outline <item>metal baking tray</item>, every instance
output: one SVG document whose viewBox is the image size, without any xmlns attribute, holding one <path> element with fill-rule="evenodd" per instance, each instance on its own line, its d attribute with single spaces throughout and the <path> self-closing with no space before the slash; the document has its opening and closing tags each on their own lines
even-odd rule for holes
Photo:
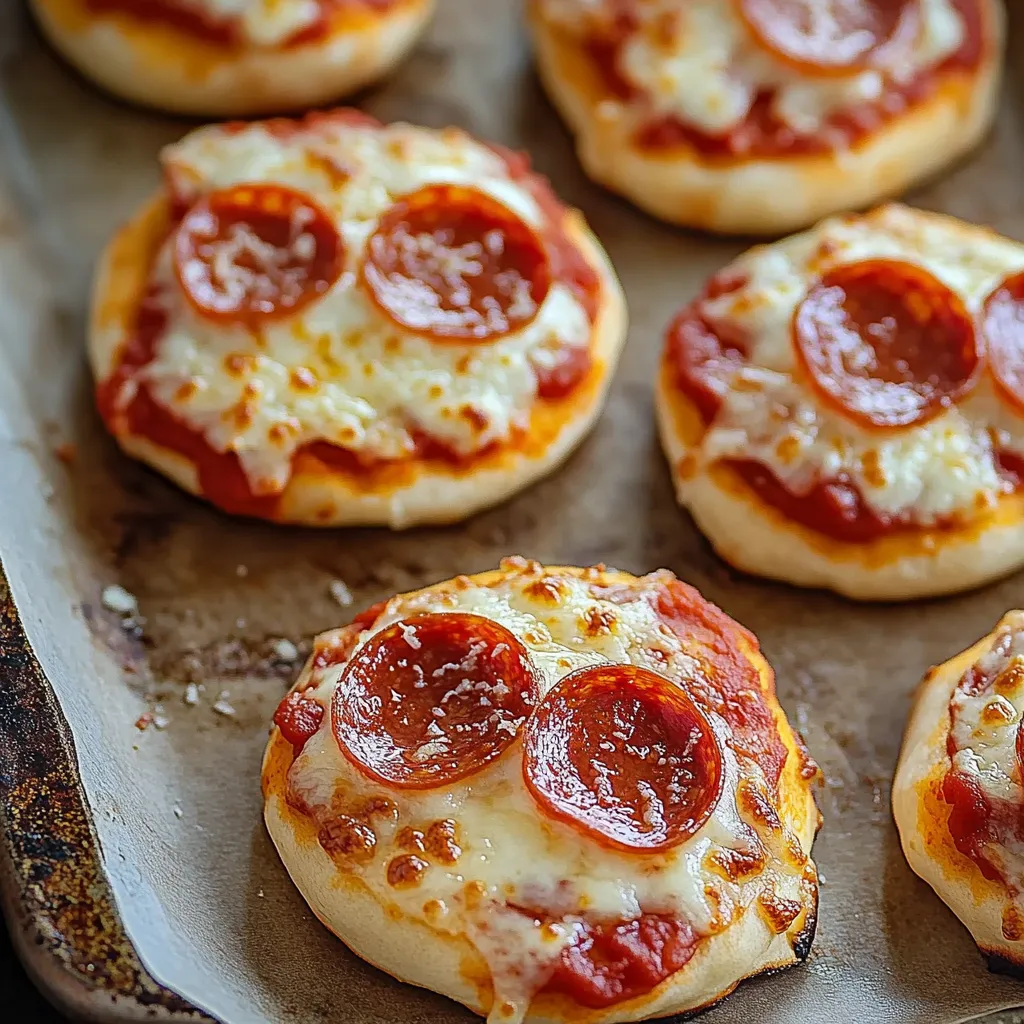
<svg viewBox="0 0 1024 1024">
<path fill-rule="evenodd" d="M 903 860 L 889 811 L 889 783 L 912 690 L 924 669 L 968 645 L 1024 597 L 1021 576 L 956 599 L 889 607 L 865 606 L 742 577 L 719 561 L 676 505 L 654 432 L 652 384 L 662 332 L 672 312 L 743 246 L 662 226 L 585 180 L 564 129 L 538 89 L 516 4 L 505 0 L 444 0 L 428 36 L 389 84 L 359 99 L 370 113 L 434 126 L 453 125 L 527 151 L 564 197 L 583 209 L 621 274 L 633 314 L 629 341 L 606 411 L 593 435 L 562 471 L 512 501 L 459 527 L 392 534 L 382 530 L 306 531 L 231 519 L 194 500 L 119 453 L 98 424 L 83 352 L 83 323 L 92 263 L 105 240 L 158 183 L 156 151 L 192 125 L 125 107 L 91 89 L 46 51 L 18 7 L 0 8 L 0 797 L 0 887 L 12 935 L 35 981 L 65 1011 L 104 1022 L 151 1019 L 298 1024 L 435 1024 L 476 1019 L 442 997 L 399 984 L 353 957 L 315 921 L 279 863 L 262 826 L 258 770 L 269 718 L 297 666 L 281 661 L 279 638 L 307 650 L 311 636 L 392 592 L 488 567 L 513 551 L 548 562 L 609 563 L 636 573 L 667 565 L 756 632 L 778 674 L 781 700 L 825 771 L 819 799 L 825 825 L 814 850 L 823 880 L 817 941 L 806 965 L 744 985 L 703 1021 L 805 1024 L 820 1021 L 952 1022 L 1024 1002 L 1024 986 L 988 971 L 966 932 Z M 908 199 L 1024 237 L 1024 206 L 1019 200 L 1024 89 L 1012 60 L 998 126 L 979 153 Z M 101 592 L 115 582 L 138 597 L 139 614 L 128 623 L 102 605 Z M 1012 11 L 1012 50 L 1024 43 L 1024 11 Z M 342 580 L 354 601 L 343 607 L 331 594 Z M 157 720 L 142 731 L 135 724 L 148 711 Z"/>
</svg>

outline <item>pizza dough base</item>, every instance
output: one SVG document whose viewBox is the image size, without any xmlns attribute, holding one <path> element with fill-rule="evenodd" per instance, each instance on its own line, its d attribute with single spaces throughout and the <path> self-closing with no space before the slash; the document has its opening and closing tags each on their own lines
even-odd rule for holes
<svg viewBox="0 0 1024 1024">
<path fill-rule="evenodd" d="M 869 543 L 845 543 L 808 529 L 767 504 L 729 468 L 720 464 L 685 475 L 679 469 L 705 430 L 698 410 L 674 384 L 671 367 L 663 360 L 656 388 L 656 407 L 662 445 L 670 466 L 678 501 L 686 508 L 719 555 L 739 570 L 804 587 L 827 588 L 856 600 L 893 601 L 943 595 L 972 589 L 1011 573 L 1024 565 L 1024 493 L 1001 497 L 990 520 L 957 529 L 898 533 Z"/>
<path fill-rule="evenodd" d="M 291 746 L 274 726 L 264 756 L 262 771 L 265 823 L 286 870 L 319 920 L 358 956 L 401 981 L 439 992 L 484 1015 L 489 1011 L 492 996 L 487 965 L 467 937 L 436 930 L 425 922 L 396 913 L 356 877 L 343 875 L 334 860 L 318 844 L 315 824 L 286 803 L 286 773 L 294 758 Z M 727 930 L 705 941 L 690 963 L 647 994 L 602 1010 L 591 1010 L 557 997 L 546 996 L 536 1001 L 524 1024 L 607 1024 L 665 1016 L 704 1008 L 727 996 L 744 978 L 790 966 L 807 957 L 816 927 L 817 888 L 813 905 L 800 913 L 787 932 L 774 936 L 753 907 Z M 774 697 L 772 703 L 783 741 L 791 753 L 780 779 L 780 814 L 797 837 L 805 853 L 809 853 L 821 820 L 813 797 L 812 782 L 801 777 L 795 736 Z M 636 582 L 632 575 L 609 569 L 599 577 L 605 584 Z M 504 575 L 500 569 L 469 576 L 484 586 Z M 311 658 L 294 685 L 298 687 L 310 670 Z M 584 570 L 557 566 L 558 571 L 582 574 Z"/>
<path fill-rule="evenodd" d="M 1024 611 L 1009 611 L 989 634 L 965 651 L 946 662 L 929 670 L 919 685 L 910 714 L 892 787 L 892 810 L 905 856 L 912 870 L 929 884 L 969 931 L 984 954 L 1007 961 L 1013 968 L 1024 969 L 1024 942 L 1009 942 L 1001 932 L 1002 911 L 1008 899 L 1001 883 L 984 878 L 974 861 L 957 851 L 947 828 L 948 806 L 936 796 L 950 762 L 945 745 L 950 726 L 949 701 L 961 676 L 991 645 L 995 636 L 1004 626 L 1024 627 Z"/>
<path fill-rule="evenodd" d="M 805 227 L 832 213 L 865 207 L 905 191 L 911 184 L 935 174 L 975 147 L 990 125 L 997 110 L 1005 16 L 998 0 L 984 0 L 990 47 L 977 72 L 949 74 L 932 96 L 872 133 L 847 152 L 761 159 L 705 158 L 686 146 L 658 151 L 642 150 L 631 140 L 636 125 L 618 109 L 618 102 L 607 94 L 588 57 L 570 35 L 542 19 L 537 1 L 529 4 L 529 18 L 540 77 L 551 100 L 575 136 L 579 159 L 590 178 L 622 195 L 652 215 L 672 223 L 721 233 L 766 235 L 783 234 Z"/>
<path fill-rule="evenodd" d="M 324 104 L 351 93 L 388 74 L 414 44 L 433 11 L 434 0 L 406 0 L 385 13 L 361 12 L 357 20 L 336 18 L 333 30 L 321 39 L 295 47 L 229 48 L 212 44 L 173 27 L 117 13 L 99 15 L 88 12 L 85 0 L 30 0 L 42 32 L 67 61 L 90 80 L 125 100 L 173 113 L 220 118 L 286 112 Z"/>
<path fill-rule="evenodd" d="M 537 403 L 526 436 L 514 445 L 503 447 L 460 466 L 414 460 L 383 470 L 378 477 L 349 473 L 325 465 L 307 453 L 295 460 L 292 476 L 282 495 L 275 521 L 312 526 L 384 525 L 398 530 L 424 524 L 451 524 L 502 501 L 548 473 L 565 460 L 586 435 L 598 417 L 626 335 L 627 313 L 623 294 L 607 256 L 577 211 L 567 211 L 566 231 L 601 278 L 601 296 L 591 341 L 594 363 L 590 375 L 562 401 Z M 107 378 L 126 336 L 149 270 L 151 255 L 166 233 L 166 198 L 160 192 L 115 236 L 100 259 L 95 280 L 89 330 L 89 356 L 96 381 Z M 123 430 L 115 435 L 123 450 L 160 471 L 189 493 L 202 497 L 195 463 L 181 454 Z"/>
</svg>

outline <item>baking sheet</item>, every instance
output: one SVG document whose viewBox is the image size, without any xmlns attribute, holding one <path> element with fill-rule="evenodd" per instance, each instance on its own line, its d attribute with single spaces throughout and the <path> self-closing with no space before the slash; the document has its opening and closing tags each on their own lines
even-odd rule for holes
<svg viewBox="0 0 1024 1024">
<path fill-rule="evenodd" d="M 718 561 L 676 504 L 655 437 L 651 393 L 660 335 L 672 311 L 696 292 L 703 279 L 743 247 L 661 226 L 584 180 L 563 129 L 533 78 L 517 5 L 504 0 L 445 0 L 427 38 L 391 84 L 361 98 L 372 114 L 438 126 L 455 123 L 492 140 L 527 149 L 565 198 L 583 209 L 620 271 L 632 312 L 630 338 L 606 411 L 595 433 L 562 471 L 504 506 L 458 527 L 395 534 L 372 530 L 312 532 L 228 519 L 121 456 L 99 427 L 82 350 L 90 265 L 105 239 L 157 183 L 156 151 L 191 124 L 129 109 L 94 92 L 52 57 L 33 35 L 2 21 L 0 89 L 0 555 L 25 630 L 68 722 L 112 900 L 145 968 L 156 981 L 224 1022 L 427 1024 L 475 1019 L 466 1010 L 432 994 L 399 985 L 351 955 L 312 918 L 275 856 L 260 819 L 259 764 L 269 717 L 295 670 L 274 655 L 281 637 L 307 650 L 310 637 L 381 597 L 452 575 L 487 568 L 512 551 L 555 563 L 603 561 L 637 573 L 667 565 L 756 632 L 778 675 L 781 700 L 825 770 L 819 801 L 826 823 L 814 850 L 823 881 L 817 941 L 807 965 L 749 984 L 703 1018 L 706 1022 L 953 1021 L 1024 1001 L 1024 985 L 988 972 L 965 931 L 903 861 L 889 811 L 889 784 L 910 694 L 921 673 L 986 632 L 1006 608 L 1024 603 L 1021 576 L 963 598 L 893 607 L 866 607 L 741 577 Z M 997 131 L 974 158 L 910 199 L 1024 238 L 1024 205 L 1019 201 L 1024 86 L 1011 68 Z M 141 618 L 130 628 L 101 604 L 100 593 L 114 582 L 137 596 Z M 47 972 L 44 946 L 29 953 L 37 977 L 67 1004 L 69 979 Z M 124 1019 L 143 1008 L 131 993 L 94 1013 Z M 344 581 L 354 603 L 343 607 L 330 593 L 333 581 Z M 1011 53 L 1024 41 L 1024 18 L 1016 13 Z M 203 684 L 197 705 L 184 703 L 190 683 Z M 164 728 L 134 725 L 148 710 Z"/>
</svg>

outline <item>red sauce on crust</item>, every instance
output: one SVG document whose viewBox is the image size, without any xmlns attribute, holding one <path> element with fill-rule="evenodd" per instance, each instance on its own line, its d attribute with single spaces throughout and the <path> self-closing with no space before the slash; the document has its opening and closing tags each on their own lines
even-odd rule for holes
<svg viewBox="0 0 1024 1024">
<path fill-rule="evenodd" d="M 655 151 L 684 147 L 710 160 L 723 160 L 759 158 L 783 158 L 824 154 L 852 147 L 935 94 L 944 78 L 952 74 L 976 72 L 987 51 L 984 17 L 978 0 L 953 0 L 964 24 L 964 37 L 960 47 L 939 64 L 900 84 L 887 79 L 883 96 L 879 100 L 863 102 L 832 114 L 815 134 L 798 134 L 773 113 L 774 89 L 761 90 L 743 122 L 716 136 L 674 115 L 653 118 L 639 128 L 635 139 L 640 148 Z M 629 16 L 622 16 L 607 37 L 590 39 L 584 47 L 600 72 L 608 93 L 623 100 L 643 101 L 643 92 L 630 84 L 617 67 L 618 52 L 635 29 Z"/>
<path fill-rule="evenodd" d="M 637 920 L 619 923 L 583 922 L 577 926 L 577 937 L 564 951 L 543 991 L 564 993 L 579 1005 L 596 1009 L 604 1008 L 649 992 L 671 975 L 686 965 L 696 952 L 700 938 L 686 921 L 665 916 L 645 914 Z"/>
<path fill-rule="evenodd" d="M 950 808 L 947 828 L 957 850 L 975 863 L 986 879 L 1003 882 L 1012 888 L 1010 880 L 1005 878 L 998 862 L 989 856 L 989 848 L 1011 844 L 1015 846 L 1024 842 L 1024 806 L 1002 798 L 991 798 L 983 791 L 976 777 L 954 765 L 945 774 L 939 791 L 941 798 Z M 960 710 L 958 702 L 961 696 L 972 697 L 998 692 L 998 682 L 1004 671 L 1015 674 L 1019 667 L 1009 660 L 1006 666 L 988 674 L 977 665 L 972 665 L 959 680 L 949 702 L 950 729 L 946 743 L 948 757 L 952 762 L 959 750 L 953 732 Z M 1021 757 L 1024 752 L 1024 740 L 1018 723 L 1015 739 L 1015 760 L 1018 773 L 1022 771 Z"/>
</svg>

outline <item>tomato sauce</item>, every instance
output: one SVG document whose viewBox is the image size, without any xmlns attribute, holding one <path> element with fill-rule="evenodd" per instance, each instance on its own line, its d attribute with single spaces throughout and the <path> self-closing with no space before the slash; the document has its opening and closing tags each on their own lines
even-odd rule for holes
<svg viewBox="0 0 1024 1024">
<path fill-rule="evenodd" d="M 604 1008 L 647 993 L 688 963 L 698 948 L 700 938 L 687 922 L 668 916 L 645 914 L 637 920 L 617 923 L 582 922 L 576 940 L 565 949 L 543 991 L 564 993 L 581 1006 L 597 1009 Z"/>
<path fill-rule="evenodd" d="M 798 134 L 773 113 L 775 89 L 765 89 L 758 93 L 745 120 L 725 133 L 714 136 L 672 114 L 653 119 L 639 128 L 636 141 L 641 148 L 657 151 L 677 147 L 689 147 L 709 159 L 776 158 L 821 154 L 851 147 L 916 105 L 933 96 L 945 74 L 975 71 L 985 54 L 984 17 L 977 0 L 953 0 L 964 24 L 964 37 L 959 49 L 936 66 L 922 71 L 905 83 L 886 82 L 884 95 L 878 100 L 857 104 L 830 116 L 814 134 Z M 598 66 L 608 92 L 624 100 L 643 98 L 639 90 L 632 86 L 618 70 L 618 53 L 634 27 L 624 18 L 610 37 L 592 41 L 586 46 L 591 59 Z"/>
<path fill-rule="evenodd" d="M 987 846 L 1024 845 L 1024 807 L 1009 800 L 989 797 L 982 789 L 977 778 L 954 766 L 943 778 L 940 790 L 941 799 L 951 807 L 947 827 L 957 850 L 975 862 L 986 879 L 1007 881 L 998 867 L 987 855 Z M 959 749 L 954 739 L 952 725 L 956 722 L 959 711 L 958 700 L 962 694 L 973 698 L 992 691 L 998 674 L 990 674 L 973 664 L 960 679 L 950 701 L 949 710 L 951 725 L 946 742 L 947 754 L 951 761 L 957 754 Z M 1024 735 L 1018 722 L 1015 747 L 1018 770 L 1024 770 Z"/>
</svg>

